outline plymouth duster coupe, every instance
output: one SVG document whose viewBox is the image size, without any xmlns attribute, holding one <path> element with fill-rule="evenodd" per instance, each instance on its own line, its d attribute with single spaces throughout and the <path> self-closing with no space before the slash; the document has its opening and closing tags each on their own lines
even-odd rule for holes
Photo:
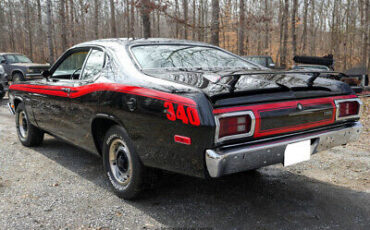
<svg viewBox="0 0 370 230">
<path fill-rule="evenodd" d="M 230 174 L 259 168 L 264 166 L 281 163 L 287 166 L 310 159 L 312 154 L 357 140 L 362 129 L 360 122 L 361 102 L 346 83 L 320 77 L 321 72 L 274 72 L 259 67 L 221 48 L 204 43 L 167 39 L 105 39 L 78 44 L 65 52 L 48 71 L 43 72 L 44 79 L 15 84 L 9 88 L 10 96 L 9 110 L 14 114 L 19 141 L 26 146 L 36 146 L 41 145 L 45 132 L 102 157 L 105 173 L 117 195 L 126 199 L 137 197 L 153 168 L 204 178 L 215 178 Z"/>
</svg>

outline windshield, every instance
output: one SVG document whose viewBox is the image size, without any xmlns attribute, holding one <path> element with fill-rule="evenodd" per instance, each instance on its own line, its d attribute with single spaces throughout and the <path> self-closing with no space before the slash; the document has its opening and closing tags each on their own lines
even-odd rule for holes
<svg viewBox="0 0 370 230">
<path fill-rule="evenodd" d="M 215 48 L 211 47 L 182 45 L 144 45 L 140 46 L 135 46 L 131 48 L 131 50 L 135 58 L 142 69 L 176 68 L 199 68 L 204 69 L 219 68 L 221 69 L 233 67 L 249 69 L 258 67 L 242 59 Z"/>
<path fill-rule="evenodd" d="M 9 64 L 10 63 L 32 63 L 32 61 L 30 59 L 23 55 L 15 54 L 7 54 L 9 55 L 5 55 L 5 57 Z"/>
</svg>

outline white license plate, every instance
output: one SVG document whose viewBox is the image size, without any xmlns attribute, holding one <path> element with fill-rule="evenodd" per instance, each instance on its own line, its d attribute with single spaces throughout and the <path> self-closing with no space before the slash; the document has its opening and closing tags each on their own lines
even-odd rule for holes
<svg viewBox="0 0 370 230">
<path fill-rule="evenodd" d="M 310 159 L 311 152 L 311 148 L 310 143 L 311 145 L 311 140 L 307 140 L 305 141 L 298 142 L 296 143 L 288 144 L 285 150 L 284 157 L 284 166 L 287 166 L 295 164 L 301 162 L 306 161 Z"/>
</svg>

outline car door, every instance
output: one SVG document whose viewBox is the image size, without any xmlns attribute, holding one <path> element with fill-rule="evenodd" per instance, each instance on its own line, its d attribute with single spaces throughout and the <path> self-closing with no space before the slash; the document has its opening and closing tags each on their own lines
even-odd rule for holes
<svg viewBox="0 0 370 230">
<path fill-rule="evenodd" d="M 69 141 L 73 140 L 68 134 L 70 131 L 71 126 L 70 117 L 70 96 L 73 92 L 76 83 L 76 79 L 78 79 L 90 49 L 89 47 L 83 47 L 81 48 L 71 49 L 62 56 L 50 70 L 51 75 L 48 80 L 43 81 L 38 87 L 41 87 L 40 93 L 34 93 L 32 96 L 34 108 L 33 109 L 35 119 L 39 127 L 53 134 Z"/>
<path fill-rule="evenodd" d="M 75 80 L 74 89 L 75 94 L 71 95 L 69 110 L 69 116 L 68 118 L 70 123 L 67 125 L 72 132 L 68 134 L 74 141 L 74 143 L 84 148 L 93 150 L 95 149 L 93 139 L 91 135 L 91 124 L 92 118 L 96 115 L 98 108 L 98 101 L 100 93 L 99 90 L 89 90 L 93 88 L 99 89 L 99 83 L 97 83 L 100 76 L 104 74 L 104 70 L 106 59 L 106 54 L 101 48 L 92 48 L 90 51 L 81 73 L 79 79 Z"/>
</svg>

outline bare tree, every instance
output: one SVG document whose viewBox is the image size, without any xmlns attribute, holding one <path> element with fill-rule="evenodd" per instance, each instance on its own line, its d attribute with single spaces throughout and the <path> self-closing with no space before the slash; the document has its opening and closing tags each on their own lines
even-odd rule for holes
<svg viewBox="0 0 370 230">
<path fill-rule="evenodd" d="M 63 51 L 67 49 L 67 38 L 66 34 L 67 32 L 66 23 L 65 18 L 66 20 L 65 13 L 65 0 L 60 0 L 59 13 L 59 19 L 61 23 L 61 41 L 62 49 Z"/>
<path fill-rule="evenodd" d="M 302 43 L 303 41 L 302 50 L 304 54 L 306 52 L 307 44 L 307 28 L 308 12 L 308 1 L 310 0 L 304 0 L 304 5 L 303 22 L 303 26 Z"/>
<path fill-rule="evenodd" d="M 183 14 L 184 22 L 184 38 L 187 39 L 188 35 L 188 30 L 187 26 L 188 20 L 188 1 L 186 0 L 181 1 L 183 2 L 183 12 L 184 16 Z"/>
<path fill-rule="evenodd" d="M 94 20 L 95 18 L 94 25 L 94 31 L 95 39 L 98 39 L 99 37 L 99 0 L 94 0 Z"/>
<path fill-rule="evenodd" d="M 239 22 L 238 39 L 238 51 L 239 55 L 244 55 L 244 37 L 245 31 L 244 33 L 245 27 L 245 8 L 244 4 L 245 0 L 240 0 L 239 7 L 239 11 L 240 17 Z"/>
<path fill-rule="evenodd" d="M 298 6 L 298 0 L 293 0 L 292 16 L 291 20 L 292 38 L 292 46 L 293 56 L 295 56 L 297 52 L 297 46 L 296 25 L 296 21 Z"/>
<path fill-rule="evenodd" d="M 289 0 L 285 0 L 284 9 L 284 14 L 283 18 L 284 24 L 284 31 L 283 36 L 284 34 L 283 45 L 281 59 L 281 65 L 285 67 L 287 66 L 287 53 L 288 31 L 288 24 L 289 6 Z"/>
<path fill-rule="evenodd" d="M 211 43 L 218 46 L 219 44 L 219 30 L 220 32 L 219 23 L 219 15 L 220 11 L 219 0 L 212 0 L 212 9 L 211 34 Z"/>
<path fill-rule="evenodd" d="M 51 10 L 52 12 L 51 5 L 51 0 L 47 0 L 47 25 L 48 29 L 47 36 L 48 45 L 49 53 L 49 62 L 52 63 L 54 62 L 54 49 L 52 37 L 53 37 L 52 32 L 52 27 Z"/>
<path fill-rule="evenodd" d="M 141 0 L 141 14 L 143 29 L 143 34 L 144 38 L 147 38 L 151 37 L 151 30 L 150 13 L 151 10 L 150 5 L 150 0 Z"/>
<path fill-rule="evenodd" d="M 111 17 L 111 33 L 113 37 L 117 37 L 116 18 L 115 20 L 115 5 L 114 0 L 110 0 Z"/>
</svg>

